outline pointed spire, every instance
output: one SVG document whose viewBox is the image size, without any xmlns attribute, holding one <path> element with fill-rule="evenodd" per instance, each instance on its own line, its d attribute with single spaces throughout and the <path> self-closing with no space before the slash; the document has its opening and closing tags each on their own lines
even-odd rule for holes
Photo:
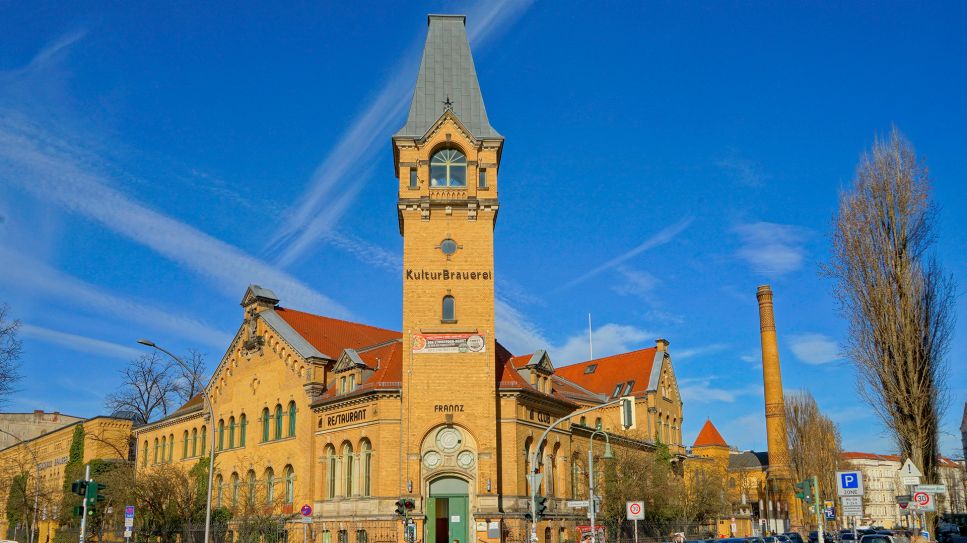
<svg viewBox="0 0 967 543">
<path fill-rule="evenodd" d="M 709 419 L 707 419 L 693 444 L 693 447 L 716 446 L 728 447 L 727 443 Z"/>
<path fill-rule="evenodd" d="M 428 15 L 428 33 L 407 121 L 396 136 L 418 138 L 423 136 L 445 111 L 451 111 L 476 139 L 502 139 L 501 135 L 490 126 L 482 98 L 465 27 L 466 16 L 461 15 Z"/>
</svg>

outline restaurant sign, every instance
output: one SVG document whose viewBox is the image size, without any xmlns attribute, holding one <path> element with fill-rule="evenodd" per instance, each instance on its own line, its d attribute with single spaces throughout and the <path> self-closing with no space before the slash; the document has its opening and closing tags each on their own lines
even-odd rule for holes
<svg viewBox="0 0 967 543">
<path fill-rule="evenodd" d="M 486 343 L 484 337 L 478 334 L 458 333 L 450 334 L 414 334 L 412 340 L 412 352 L 417 354 L 438 353 L 477 353 L 486 351 Z"/>
</svg>

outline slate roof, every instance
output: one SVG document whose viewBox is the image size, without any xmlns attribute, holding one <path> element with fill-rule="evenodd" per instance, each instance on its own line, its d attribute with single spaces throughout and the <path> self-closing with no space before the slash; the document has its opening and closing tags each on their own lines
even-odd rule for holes
<svg viewBox="0 0 967 543">
<path fill-rule="evenodd" d="M 727 443 L 709 419 L 707 419 L 693 444 L 693 447 L 714 446 L 728 447 Z"/>
<path fill-rule="evenodd" d="M 744 451 L 743 452 L 731 454 L 729 460 L 729 469 L 750 469 L 748 468 L 761 469 L 768 466 L 768 452 Z"/>
<path fill-rule="evenodd" d="M 501 135 L 492 128 L 488 120 L 468 41 L 465 24 L 466 17 L 462 15 L 428 15 L 428 32 L 408 117 L 405 124 L 395 136 L 419 138 L 423 137 L 431 127 L 446 111 L 444 103 L 449 99 L 454 114 L 476 139 L 502 139 Z"/>
</svg>

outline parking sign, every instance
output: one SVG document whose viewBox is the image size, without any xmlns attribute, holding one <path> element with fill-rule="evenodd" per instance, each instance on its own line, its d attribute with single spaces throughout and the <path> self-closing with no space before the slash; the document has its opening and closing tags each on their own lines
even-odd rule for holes
<svg viewBox="0 0 967 543">
<path fill-rule="evenodd" d="M 838 496 L 860 496 L 864 495 L 863 480 L 862 472 L 858 471 L 841 471 L 837 473 L 837 486 Z"/>
</svg>

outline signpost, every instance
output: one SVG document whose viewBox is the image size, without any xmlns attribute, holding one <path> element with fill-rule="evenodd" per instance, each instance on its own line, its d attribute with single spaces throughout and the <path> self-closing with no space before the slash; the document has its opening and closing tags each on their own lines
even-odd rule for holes
<svg viewBox="0 0 967 543">
<path fill-rule="evenodd" d="M 826 520 L 835 520 L 836 516 L 835 513 L 834 502 L 830 500 L 826 500 L 824 503 L 824 515 Z"/>
<path fill-rule="evenodd" d="M 940 484 L 936 484 L 930 485 L 920 484 L 914 489 L 918 492 L 924 492 L 930 494 L 944 494 L 946 491 L 946 485 Z"/>
<path fill-rule="evenodd" d="M 839 471 L 837 474 L 837 491 L 839 496 L 860 496 L 864 495 L 863 476 L 861 471 Z"/>
<path fill-rule="evenodd" d="M 634 520 L 634 541 L 637 543 L 638 539 L 638 533 L 637 524 L 638 520 L 644 520 L 644 501 L 626 501 L 626 515 L 628 520 Z"/>
<path fill-rule="evenodd" d="M 300 512 L 302 516 L 304 536 L 304 543 L 308 543 L 308 526 L 312 521 L 312 508 L 309 504 L 305 504 L 300 508 Z"/>
<path fill-rule="evenodd" d="M 912 502 L 916 507 L 920 514 L 920 525 L 922 530 L 925 530 L 926 523 L 925 512 L 935 510 L 934 502 L 930 494 L 926 492 L 916 491 L 915 487 L 919 486 L 920 480 L 923 474 L 910 458 L 907 458 L 899 470 L 900 475 L 903 483 L 908 486 L 908 490 L 912 497 Z M 929 533 L 926 538 L 929 540 Z"/>
<path fill-rule="evenodd" d="M 587 508 L 589 505 L 589 500 L 571 500 L 566 502 L 566 506 L 570 508 Z"/>
<path fill-rule="evenodd" d="M 124 527 L 125 525 L 124 536 L 127 542 L 129 541 L 132 535 L 134 522 L 135 512 L 135 506 L 126 506 L 124 513 Z"/>
</svg>

